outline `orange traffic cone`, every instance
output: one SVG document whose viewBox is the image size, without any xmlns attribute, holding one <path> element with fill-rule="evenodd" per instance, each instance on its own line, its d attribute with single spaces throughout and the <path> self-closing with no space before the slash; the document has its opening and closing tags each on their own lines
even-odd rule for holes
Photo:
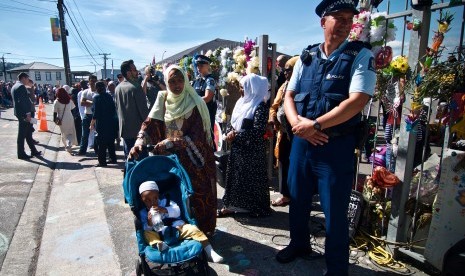
<svg viewBox="0 0 465 276">
<path fill-rule="evenodd" d="M 40 120 L 43 108 L 43 103 L 41 98 L 39 98 L 39 108 L 37 112 L 37 117 L 35 118 L 38 118 Z"/>
<path fill-rule="evenodd" d="M 43 132 L 48 132 L 48 126 L 46 116 L 46 112 L 44 107 L 43 109 L 43 102 L 42 105 L 42 109 L 40 104 L 39 102 L 39 112 L 38 112 L 40 115 L 39 120 L 39 127 L 38 131 Z"/>
</svg>

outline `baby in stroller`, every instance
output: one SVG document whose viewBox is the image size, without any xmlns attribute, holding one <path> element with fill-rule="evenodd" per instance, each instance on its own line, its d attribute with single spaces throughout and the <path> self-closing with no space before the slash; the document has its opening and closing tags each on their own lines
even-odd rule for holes
<svg viewBox="0 0 465 276">
<path fill-rule="evenodd" d="M 186 223 L 181 219 L 180 209 L 177 203 L 159 194 L 159 189 L 156 181 L 144 181 L 139 187 L 139 191 L 142 201 L 146 208 L 140 209 L 140 216 L 144 231 L 144 237 L 146 241 L 150 246 L 155 247 L 161 252 L 169 248 L 170 244 L 175 243 L 179 240 L 192 239 L 201 243 L 209 260 L 218 263 L 223 261 L 223 258 L 214 251 L 208 240 L 207 236 L 194 225 Z"/>
</svg>

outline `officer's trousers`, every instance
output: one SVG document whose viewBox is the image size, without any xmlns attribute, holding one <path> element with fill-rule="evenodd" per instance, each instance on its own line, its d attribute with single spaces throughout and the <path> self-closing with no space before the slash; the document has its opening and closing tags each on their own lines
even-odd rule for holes
<svg viewBox="0 0 465 276">
<path fill-rule="evenodd" d="M 291 198 L 289 211 L 291 246 L 302 249 L 307 248 L 310 243 L 309 221 L 313 194 L 318 191 L 320 198 L 321 206 L 325 216 L 326 239 L 325 244 L 325 256 L 327 267 L 327 275 L 347 275 L 348 271 L 349 247 L 349 237 L 347 212 L 351 191 L 354 172 L 354 159 L 355 137 L 351 135 L 330 138 L 327 144 L 320 146 L 314 146 L 304 139 L 294 136 L 291 152 L 288 182 Z"/>
</svg>

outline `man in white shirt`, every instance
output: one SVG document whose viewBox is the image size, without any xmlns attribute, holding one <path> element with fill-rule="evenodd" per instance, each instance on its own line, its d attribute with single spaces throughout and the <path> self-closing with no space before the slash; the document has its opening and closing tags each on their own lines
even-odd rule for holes
<svg viewBox="0 0 465 276">
<path fill-rule="evenodd" d="M 93 75 L 89 77 L 89 88 L 78 93 L 78 101 L 80 105 L 84 107 L 84 116 L 81 112 L 82 120 L 82 136 L 81 140 L 80 149 L 77 155 L 84 156 L 87 152 L 87 148 L 89 144 L 90 140 L 94 141 L 94 131 L 90 132 L 90 121 L 91 123 L 93 113 L 92 110 L 93 101 L 92 100 L 94 95 L 96 91 L 95 85 L 97 81 L 97 77 Z"/>
</svg>

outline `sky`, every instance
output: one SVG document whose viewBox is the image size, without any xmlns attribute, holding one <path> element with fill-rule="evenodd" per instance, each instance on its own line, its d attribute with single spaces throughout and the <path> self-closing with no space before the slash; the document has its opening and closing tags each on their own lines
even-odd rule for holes
<svg viewBox="0 0 465 276">
<path fill-rule="evenodd" d="M 151 62 L 154 56 L 157 62 L 184 50 L 217 38 L 243 42 L 246 37 L 253 40 L 261 35 L 268 35 L 269 43 L 277 43 L 277 51 L 292 55 L 299 54 L 307 45 L 322 42 L 323 38 L 319 19 L 314 11 L 320 0 L 288 0 L 284 1 L 254 0 L 105 0 L 63 0 L 68 11 L 65 15 L 65 23 L 69 33 L 67 39 L 71 70 L 76 71 L 86 70 L 92 72 L 103 68 L 103 53 L 108 53 L 107 68 L 111 68 L 112 61 L 115 68 L 119 68 L 122 61 L 133 58 L 137 67 L 141 68 Z M 0 54 L 4 57 L 6 62 L 17 62 L 28 63 L 39 61 L 63 67 L 62 50 L 61 42 L 52 41 L 50 17 L 59 17 L 55 0 L 0 0 Z M 447 52 L 453 51 L 455 46 L 459 44 L 460 30 L 463 8 L 454 8 L 455 17 L 451 31 L 447 33 L 444 42 Z M 388 44 L 393 47 L 395 55 L 401 53 L 403 24 L 403 19 L 398 19 L 394 22 L 398 30 L 396 40 Z M 405 10 L 405 0 L 390 0 L 390 14 Z M 404 54 L 408 54 L 408 44 L 410 31 L 406 31 Z M 387 11 L 388 1 L 384 0 L 378 7 L 379 11 Z M 432 30 L 437 28 L 436 20 L 439 12 L 435 12 L 432 19 Z M 430 32 L 430 41 L 434 33 Z"/>
</svg>

